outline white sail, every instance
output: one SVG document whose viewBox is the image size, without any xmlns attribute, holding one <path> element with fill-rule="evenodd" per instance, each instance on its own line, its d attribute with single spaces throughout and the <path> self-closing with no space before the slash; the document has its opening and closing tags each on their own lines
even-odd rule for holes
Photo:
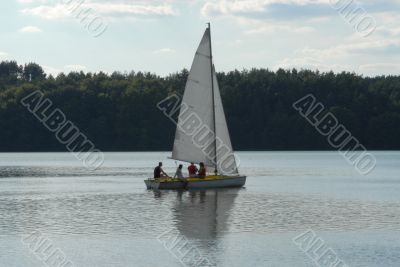
<svg viewBox="0 0 400 267">
<path fill-rule="evenodd" d="M 233 175 L 238 174 L 238 171 L 236 161 L 233 150 L 227 125 L 222 102 L 220 94 L 218 82 L 216 74 L 214 68 L 213 72 L 214 82 L 215 119 L 216 123 L 215 124 L 216 129 L 215 130 L 217 138 L 217 165 L 219 173 Z"/>
<path fill-rule="evenodd" d="M 214 161 L 215 155 L 215 149 L 211 146 L 207 154 L 202 150 L 197 143 L 193 142 L 193 135 L 191 131 L 186 130 L 189 123 L 187 119 L 195 114 L 201 119 L 202 125 L 208 127 L 214 132 L 214 127 L 212 101 L 211 60 L 210 33 L 209 28 L 205 32 L 195 55 L 186 85 L 184 95 L 182 101 L 180 114 L 178 119 L 178 123 L 176 131 L 174 145 L 172 154 L 172 158 L 183 161 L 197 163 L 204 162 L 206 166 L 215 167 Z"/>
<path fill-rule="evenodd" d="M 220 94 L 217 78 L 212 62 L 211 44 L 209 27 L 205 32 L 196 53 L 189 75 L 182 101 L 175 137 L 172 158 L 178 160 L 197 163 L 204 162 L 206 166 L 217 169 L 220 174 L 238 174 L 237 167 L 230 139 Z"/>
</svg>

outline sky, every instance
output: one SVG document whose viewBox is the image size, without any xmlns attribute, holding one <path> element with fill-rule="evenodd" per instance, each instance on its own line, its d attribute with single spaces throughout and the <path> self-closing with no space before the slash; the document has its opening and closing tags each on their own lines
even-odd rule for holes
<svg viewBox="0 0 400 267">
<path fill-rule="evenodd" d="M 367 76 L 400 74 L 400 0 L 262 0 L 140 0 L 2 0 L 0 4 L 0 60 L 15 60 L 20 64 L 35 62 L 43 66 L 46 72 L 55 75 L 60 72 L 80 71 L 91 72 L 112 72 L 149 71 L 164 76 L 190 67 L 196 49 L 208 22 L 211 22 L 214 60 L 217 71 L 230 71 L 235 69 L 266 68 L 274 70 L 295 68 L 318 69 L 323 72 L 332 70 L 336 72 L 349 71 Z"/>
</svg>

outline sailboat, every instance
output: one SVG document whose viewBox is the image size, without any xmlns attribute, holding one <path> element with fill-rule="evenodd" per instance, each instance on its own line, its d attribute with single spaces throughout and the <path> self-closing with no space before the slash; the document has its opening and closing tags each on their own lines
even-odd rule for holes
<svg viewBox="0 0 400 267">
<path fill-rule="evenodd" d="M 190 177 L 183 179 L 169 177 L 155 178 L 149 178 L 144 181 L 148 189 L 185 189 L 235 187 L 243 187 L 247 177 L 239 174 L 236 159 L 233 151 L 220 94 L 217 77 L 213 63 L 210 22 L 207 27 L 195 55 L 187 81 L 180 109 L 175 136 L 173 149 L 171 158 L 180 161 L 198 163 L 204 163 L 209 173 L 204 177 Z"/>
</svg>

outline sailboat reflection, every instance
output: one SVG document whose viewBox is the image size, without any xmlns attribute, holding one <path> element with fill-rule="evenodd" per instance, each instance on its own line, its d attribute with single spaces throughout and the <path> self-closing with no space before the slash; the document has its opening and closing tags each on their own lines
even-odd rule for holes
<svg viewBox="0 0 400 267">
<path fill-rule="evenodd" d="M 228 218 L 238 192 L 241 189 L 219 189 L 221 190 L 194 191 L 190 191 L 186 194 L 182 192 L 178 192 L 178 200 L 175 205 L 174 216 L 176 220 L 176 226 L 180 233 L 191 239 L 215 239 L 218 235 L 222 235 L 228 228 Z"/>
<path fill-rule="evenodd" d="M 172 219 L 175 225 L 176 229 L 165 235 L 161 239 L 170 241 L 165 242 L 167 248 L 175 248 L 181 246 L 186 246 L 188 251 L 196 251 L 199 257 L 194 257 L 187 256 L 196 253 L 188 253 L 180 259 L 190 266 L 201 261 L 207 262 L 207 267 L 212 262 L 211 266 L 218 265 L 218 259 L 217 255 L 220 255 L 222 249 L 218 248 L 219 240 L 229 229 L 229 217 L 237 196 L 240 189 L 216 189 L 212 190 L 190 191 L 178 191 L 176 200 L 173 206 L 172 213 Z M 176 233 L 174 238 L 172 232 Z M 179 255 L 174 255 L 179 259 Z M 181 252 L 186 249 L 180 249 Z"/>
</svg>

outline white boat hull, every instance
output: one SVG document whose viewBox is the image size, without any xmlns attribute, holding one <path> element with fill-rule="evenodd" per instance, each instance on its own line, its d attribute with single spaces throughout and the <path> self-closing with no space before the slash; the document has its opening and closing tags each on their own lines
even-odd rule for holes
<svg viewBox="0 0 400 267">
<path fill-rule="evenodd" d="M 246 176 L 222 176 L 224 177 L 212 178 L 207 177 L 203 179 L 199 178 L 191 178 L 179 180 L 180 179 L 166 178 L 156 179 L 150 178 L 144 181 L 146 185 L 147 189 L 163 190 L 166 189 L 173 190 L 196 189 L 220 188 L 243 187 L 246 181 Z"/>
</svg>

